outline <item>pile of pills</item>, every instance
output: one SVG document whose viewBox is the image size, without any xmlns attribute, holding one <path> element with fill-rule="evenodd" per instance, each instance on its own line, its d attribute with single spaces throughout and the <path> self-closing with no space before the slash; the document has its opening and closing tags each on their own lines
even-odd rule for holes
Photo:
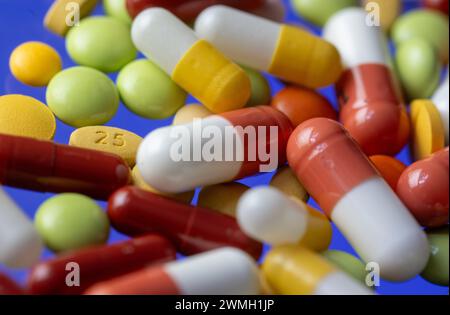
<svg viewBox="0 0 450 315">
<path fill-rule="evenodd" d="M 47 30 L 65 39 L 67 53 L 77 66 L 64 68 L 58 51 L 45 43 L 33 41 L 20 44 L 11 52 L 9 63 L 11 74 L 24 85 L 46 88 L 45 103 L 27 95 L 11 94 L 0 96 L 0 185 L 55 194 L 37 208 L 33 223 L 13 199 L 0 186 L 0 264 L 9 269 L 29 268 L 27 283 L 19 284 L 0 272 L 0 294 L 185 294 L 189 295 L 274 294 L 375 294 L 380 279 L 403 283 L 418 276 L 435 285 L 448 286 L 449 139 L 448 0 L 422 1 L 415 10 L 403 12 L 401 0 L 291 0 L 293 11 L 322 32 L 320 37 L 300 26 L 283 23 L 286 11 L 284 2 L 276 0 L 237 1 L 233 0 L 103 0 L 106 16 L 90 16 L 98 0 L 55 0 L 42 21 Z M 106 126 L 122 106 L 148 121 L 148 134 L 140 136 L 121 126 Z M 348 241 L 358 256 L 330 247 L 336 227 Z M 58 120 L 74 129 L 65 144 L 54 141 Z M 254 187 L 239 181 L 263 173 L 274 172 L 267 185 Z M 334 86 L 339 109 L 318 89 Z M 152 130 L 151 120 L 173 117 L 173 124 Z M 412 163 L 408 166 L 395 157 L 409 145 Z M 108 243 L 111 229 L 124 234 L 128 239 Z M 67 283 L 68 271 L 79 270 L 80 283 Z M 74 5 L 82 21 L 74 21 L 67 10 Z M 44 247 L 55 254 L 48 259 L 41 259 Z M 275 91 L 269 83 L 268 75 L 282 87 Z M 105 211 L 96 201 L 107 201 Z M 115 83 L 108 74 L 117 73 Z"/>
</svg>

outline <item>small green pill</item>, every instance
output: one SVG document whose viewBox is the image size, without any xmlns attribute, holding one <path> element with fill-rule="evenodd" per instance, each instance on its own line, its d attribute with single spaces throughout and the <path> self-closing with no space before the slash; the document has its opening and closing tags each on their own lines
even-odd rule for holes
<svg viewBox="0 0 450 315">
<path fill-rule="evenodd" d="M 91 17 L 83 19 L 77 27 L 73 27 L 68 33 L 66 39 L 66 48 L 71 58 L 80 65 L 92 67 L 104 72 L 114 72 L 119 70 L 137 57 L 137 51 L 132 42 L 131 35 L 130 26 L 126 23 L 116 18 L 115 17 Z"/>
<path fill-rule="evenodd" d="M 105 11 L 108 16 L 114 17 L 123 21 L 129 24 L 131 24 L 132 20 L 127 10 L 126 5 L 126 0 L 104 0 L 103 3 Z"/>
<path fill-rule="evenodd" d="M 409 100 L 430 98 L 438 86 L 439 84 L 441 69 L 441 65 L 437 53 L 432 45 L 428 42 L 420 38 L 414 38 L 403 42 L 398 45 L 395 60 L 398 73 L 402 86 Z"/>
<path fill-rule="evenodd" d="M 352 255 L 342 251 L 336 250 L 328 250 L 321 253 L 326 259 L 351 276 L 356 279 L 362 282 L 365 282 L 366 276 L 367 274 L 364 263 L 360 260 Z"/>
<path fill-rule="evenodd" d="M 56 252 L 72 250 L 94 245 L 105 244 L 108 238 L 110 226 L 107 216 L 95 201 L 83 195 L 71 193 L 64 193 L 56 196 L 45 201 L 39 208 L 36 214 L 35 221 L 35 225 L 47 247 Z"/>
<path fill-rule="evenodd" d="M 148 60 L 144 59 L 140 59 L 130 63 L 122 69 L 117 78 L 117 86 L 122 100 L 126 107 L 138 115 L 152 119 L 163 119 L 172 116 L 177 110 L 183 106 L 187 97 L 187 93 L 176 84 L 172 80 L 165 72 Z"/>
<path fill-rule="evenodd" d="M 246 106 L 248 107 L 253 106 L 262 105 L 266 105 L 270 104 L 271 98 L 271 91 L 270 86 L 266 78 L 259 72 L 244 66 L 241 66 L 248 76 L 251 82 L 251 97 Z"/>
<path fill-rule="evenodd" d="M 307 20 L 319 26 L 324 26 L 328 20 L 333 14 L 342 9 L 352 6 L 357 6 L 359 3 L 355 0 L 291 0 L 292 7 L 296 13 L 303 17 Z"/>
<path fill-rule="evenodd" d="M 60 72 L 52 78 L 47 88 L 46 95 L 46 100 L 49 107 L 58 118 L 67 124 L 78 128 L 86 126 L 101 125 L 109 121 L 116 114 L 119 104 L 119 96 L 116 88 L 113 82 L 103 73 L 97 70 L 86 67 L 73 67 Z"/>
<path fill-rule="evenodd" d="M 433 10 L 428 10 L 421 9 L 417 10 L 414 10 L 399 17 L 392 27 L 392 37 L 397 47 L 404 41 L 414 38 L 421 38 L 430 43 L 435 48 L 439 55 L 442 63 L 447 63 L 449 55 L 449 30 L 448 17 L 441 13 Z"/>
<path fill-rule="evenodd" d="M 437 230 L 431 230 L 427 233 L 428 239 L 430 246 L 430 258 L 424 270 L 421 275 L 425 279 L 431 283 L 443 286 L 449 286 L 449 231 L 448 226 Z"/>
</svg>

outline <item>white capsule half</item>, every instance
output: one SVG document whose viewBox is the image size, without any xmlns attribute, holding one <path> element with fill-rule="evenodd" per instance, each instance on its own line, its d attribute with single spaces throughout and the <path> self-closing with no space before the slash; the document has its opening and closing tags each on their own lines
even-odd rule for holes
<svg viewBox="0 0 450 315">
<path fill-rule="evenodd" d="M 447 75 L 444 81 L 433 95 L 432 100 L 440 113 L 443 124 L 445 131 L 445 135 L 446 145 L 450 144 L 449 143 L 449 73 L 447 69 Z"/>
<path fill-rule="evenodd" d="M 315 289 L 314 295 L 374 295 L 375 293 L 371 290 L 351 277 L 347 274 L 341 271 L 336 271 L 329 274 L 322 279 L 317 285 Z"/>
</svg>

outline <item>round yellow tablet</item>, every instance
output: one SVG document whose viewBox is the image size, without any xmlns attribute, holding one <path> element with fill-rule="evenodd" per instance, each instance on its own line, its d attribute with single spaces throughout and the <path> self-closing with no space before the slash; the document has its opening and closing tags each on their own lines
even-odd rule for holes
<svg viewBox="0 0 450 315">
<path fill-rule="evenodd" d="M 56 120 L 53 113 L 51 111 L 46 105 L 31 97 L 22 95 L 11 94 L 9 95 L 0 96 L 0 133 L 36 138 L 36 139 L 49 140 L 53 139 L 56 128 Z"/>
<path fill-rule="evenodd" d="M 284 193 L 289 196 L 298 198 L 303 201 L 307 202 L 309 198 L 309 194 L 303 186 L 298 180 L 296 176 L 289 166 L 286 165 L 281 167 L 277 170 L 275 174 L 272 178 L 269 185 L 276 188 Z"/>
<path fill-rule="evenodd" d="M 420 160 L 429 156 L 433 153 L 445 147 L 445 132 L 439 112 L 431 100 L 423 100 L 416 100 L 411 103 L 410 115 L 412 124 L 412 150 L 415 160 Z"/>
<path fill-rule="evenodd" d="M 10 57 L 9 64 L 11 72 L 17 80 L 25 84 L 33 86 L 46 86 L 56 73 L 62 70 L 62 61 L 57 51 L 47 44 L 39 42 L 27 42 L 20 45 L 14 49 Z"/>
<path fill-rule="evenodd" d="M 116 154 L 121 157 L 132 168 L 136 163 L 136 157 L 137 151 L 142 140 L 140 136 L 126 130 L 118 128 L 105 126 L 89 126 L 87 127 L 83 127 L 76 130 L 70 135 L 69 145 Z"/>
<path fill-rule="evenodd" d="M 237 204 L 240 198 L 249 188 L 249 187 L 243 184 L 235 182 L 225 183 L 208 186 L 202 188 L 199 194 L 198 201 L 198 206 L 209 208 L 217 211 L 221 213 L 229 215 L 234 217 L 236 213 Z"/>
<path fill-rule="evenodd" d="M 135 166 L 132 171 L 133 184 L 141 189 L 160 195 L 171 198 L 184 203 L 190 204 L 195 194 L 195 191 L 190 191 L 182 193 L 176 194 L 169 194 L 163 193 L 157 190 L 146 183 L 142 177 L 137 167 L 138 166 Z"/>
<path fill-rule="evenodd" d="M 191 104 L 182 107 L 177 111 L 174 117 L 173 124 L 174 125 L 180 125 L 192 122 L 195 118 L 201 119 L 214 114 L 208 109 L 204 106 L 199 104 Z"/>
</svg>

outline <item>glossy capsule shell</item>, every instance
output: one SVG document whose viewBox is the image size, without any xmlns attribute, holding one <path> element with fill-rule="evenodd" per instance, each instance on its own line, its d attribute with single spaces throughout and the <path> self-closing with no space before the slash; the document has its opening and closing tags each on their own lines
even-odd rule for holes
<svg viewBox="0 0 450 315">
<path fill-rule="evenodd" d="M 297 243 L 317 251 L 322 251 L 327 249 L 331 241 L 332 233 L 331 224 L 324 214 L 310 208 L 303 202 L 297 199 L 290 198 L 275 188 L 260 186 L 252 189 L 246 192 L 239 200 L 237 212 L 237 220 L 242 230 L 248 235 L 262 242 L 268 243 L 272 245 L 293 244 Z"/>
<path fill-rule="evenodd" d="M 0 263 L 12 268 L 22 268 L 29 267 L 39 260 L 43 247 L 42 241 L 33 224 L 23 212 L 0 186 Z"/>
<path fill-rule="evenodd" d="M 227 56 L 236 62 L 258 70 L 267 72 L 284 80 L 311 88 L 323 87 L 336 82 L 342 71 L 339 54 L 335 47 L 328 42 L 311 34 L 304 30 L 296 27 L 277 23 L 248 13 L 224 6 L 213 6 L 203 11 L 196 20 L 195 30 L 199 37 L 205 39 L 210 42 Z"/>
<path fill-rule="evenodd" d="M 158 235 L 152 234 L 124 241 L 115 244 L 100 246 L 96 246 L 67 253 L 40 263 L 33 268 L 29 276 L 27 286 L 31 294 L 47 295 L 62 294 L 80 294 L 93 284 L 98 282 L 107 280 L 130 273 L 151 265 L 167 262 L 175 259 L 176 255 L 176 251 L 173 245 L 166 239 Z M 82 276 L 80 282 L 80 286 L 66 286 L 66 279 L 68 272 L 67 267 L 74 263 L 77 264 Z"/>
<path fill-rule="evenodd" d="M 149 59 L 157 65 L 169 75 L 173 81 L 196 98 L 210 110 L 216 113 L 224 112 L 244 107 L 251 95 L 251 81 L 243 70 L 227 58 L 218 50 L 206 41 L 200 40 L 192 30 L 168 11 L 160 8 L 150 8 L 139 14 L 134 21 L 132 27 L 132 39 L 137 48 Z"/>
<path fill-rule="evenodd" d="M 289 141 L 287 151 L 289 164 L 312 197 L 317 201 L 322 209 L 337 226 L 365 262 L 375 262 L 379 264 L 382 278 L 393 281 L 402 281 L 412 278 L 421 272 L 427 262 L 429 251 L 425 234 L 415 220 L 390 187 L 381 177 L 369 160 L 342 125 L 337 122 L 323 118 L 316 118 L 301 124 L 293 133 Z"/>
<path fill-rule="evenodd" d="M 24 294 L 24 290 L 20 287 L 12 280 L 4 274 L 0 273 L 0 296 L 5 295 L 19 295 Z"/>
<path fill-rule="evenodd" d="M 262 271 L 269 284 L 277 294 L 300 295 L 370 295 L 374 293 L 361 283 L 345 273 L 339 270 L 321 256 L 303 247 L 294 245 L 283 245 L 273 248 L 267 255 L 262 265 Z"/>
<path fill-rule="evenodd" d="M 361 8 L 349 8 L 340 11 L 332 16 L 325 26 L 324 31 L 324 37 L 334 44 L 339 51 L 344 65 L 345 70 L 336 85 L 336 90 L 341 110 L 340 119 L 346 128 L 361 146 L 364 152 L 369 155 L 381 154 L 394 155 L 400 151 L 407 143 L 409 136 L 409 120 L 403 104 L 397 80 L 391 68 L 388 54 L 387 41 L 379 28 L 366 25 L 367 13 Z"/>
<path fill-rule="evenodd" d="M 421 225 L 428 227 L 439 227 L 447 224 L 449 216 L 449 149 L 448 147 L 435 153 L 427 158 L 416 162 L 411 165 L 402 173 L 397 186 L 397 193 L 401 200 L 408 208 Z"/>
<path fill-rule="evenodd" d="M 229 112 L 204 118 L 185 125 L 164 127 L 155 130 L 145 137 L 138 151 L 137 160 L 137 166 L 145 182 L 160 191 L 168 193 L 177 193 L 191 190 L 197 187 L 232 181 L 255 174 L 261 171 L 270 171 L 285 163 L 285 150 L 292 128 L 290 121 L 285 115 L 269 106 L 259 106 Z M 216 153 L 209 161 L 203 154 L 211 143 L 211 134 L 207 137 L 201 136 L 208 131 L 214 130 L 213 140 L 221 149 L 217 157 Z M 260 152 L 263 148 L 268 155 L 263 157 Z"/>
<path fill-rule="evenodd" d="M 449 71 L 447 68 L 447 75 L 445 79 L 438 88 L 433 95 L 432 100 L 439 112 L 445 132 L 445 142 L 447 146 L 449 143 L 449 86 Z"/>
<path fill-rule="evenodd" d="M 22 137 L 0 135 L 0 183 L 10 186 L 37 191 L 58 193 L 63 192 L 74 192 L 84 194 L 99 199 L 107 199 L 112 192 L 121 187 L 127 185 L 130 179 L 129 167 L 120 157 L 107 153 L 64 145 Z"/>
<path fill-rule="evenodd" d="M 102 295 L 176 295 L 255 295 L 260 293 L 260 281 L 258 268 L 254 260 L 243 251 L 233 248 L 222 248 L 189 257 L 180 261 L 171 262 L 161 266 L 152 267 L 106 282 L 97 284 L 88 290 L 85 294 Z"/>
<path fill-rule="evenodd" d="M 221 247 L 231 246 L 239 248 L 247 252 L 256 259 L 260 256 L 262 248 L 261 244 L 244 234 L 240 229 L 235 219 L 229 216 L 210 209 L 189 205 L 146 191 L 141 190 L 135 187 L 130 186 L 121 189 L 114 193 L 109 200 L 107 213 L 113 226 L 119 231 L 127 235 L 133 236 L 151 233 L 159 233 L 170 239 L 175 245 L 178 251 L 186 255 L 191 255 Z"/>
</svg>

